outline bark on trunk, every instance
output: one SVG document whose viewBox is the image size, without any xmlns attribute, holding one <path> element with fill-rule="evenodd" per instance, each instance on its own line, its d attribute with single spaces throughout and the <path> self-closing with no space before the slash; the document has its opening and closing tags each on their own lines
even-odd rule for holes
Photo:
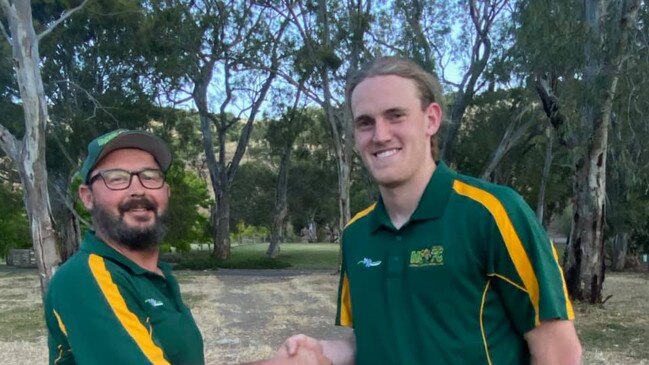
<svg viewBox="0 0 649 365">
<path fill-rule="evenodd" d="M 603 241 L 605 216 L 605 151 L 600 148 L 594 148 L 582 166 L 578 167 L 575 187 L 576 197 L 574 205 L 573 225 L 566 264 L 566 279 L 569 292 L 572 297 L 578 300 L 585 300 L 591 303 L 601 302 L 601 292 L 605 274 Z"/>
<path fill-rule="evenodd" d="M 291 150 L 292 150 L 292 145 L 285 148 L 281 159 L 279 168 L 275 204 L 273 223 L 270 242 L 266 254 L 268 257 L 275 258 L 279 254 L 280 248 L 279 244 L 282 238 L 282 232 L 287 214 L 287 198 L 288 174 Z"/>
<path fill-rule="evenodd" d="M 224 190 L 218 194 L 217 198 L 216 219 L 215 241 L 214 252 L 214 257 L 221 260 L 227 260 L 230 256 L 230 248 L 231 248 L 229 235 L 230 229 L 229 225 L 230 217 L 230 192 L 228 186 L 228 191 Z"/>
<path fill-rule="evenodd" d="M 60 227 L 61 243 L 60 252 L 62 261 L 65 262 L 78 250 L 81 239 L 81 232 L 79 222 L 74 214 L 68 211 L 64 213 L 63 221 L 60 222 Z"/>
<path fill-rule="evenodd" d="M 549 126 L 546 130 L 546 136 L 547 140 L 546 151 L 544 162 L 544 166 L 538 193 L 536 214 L 538 221 L 542 224 L 544 223 L 545 205 L 545 194 L 546 188 L 550 173 L 553 157 L 552 148 L 553 150 L 553 141 L 554 139 L 552 131 Z"/>
<path fill-rule="evenodd" d="M 317 241 L 317 224 L 314 220 L 313 217 L 311 217 L 308 224 L 307 235 L 307 240 L 309 243 L 313 243 Z"/>
<path fill-rule="evenodd" d="M 628 239 L 629 234 L 626 232 L 616 234 L 611 243 L 612 253 L 611 257 L 612 261 L 612 269 L 615 271 L 622 271 L 625 269 L 627 257 L 628 247 L 629 242 Z"/>
<path fill-rule="evenodd" d="M 57 245 L 56 234 L 50 208 L 48 191 L 47 190 L 47 175 L 44 160 L 41 166 L 35 165 L 38 163 L 33 161 L 28 161 L 29 157 L 25 156 L 26 158 L 19 170 L 23 184 L 24 199 L 30 224 L 33 246 L 39 271 L 39 276 L 41 287 L 41 293 L 43 297 L 47 291 L 48 286 L 52 276 L 60 264 L 61 260 L 57 251 Z M 34 178 L 30 181 L 30 177 Z"/>
</svg>

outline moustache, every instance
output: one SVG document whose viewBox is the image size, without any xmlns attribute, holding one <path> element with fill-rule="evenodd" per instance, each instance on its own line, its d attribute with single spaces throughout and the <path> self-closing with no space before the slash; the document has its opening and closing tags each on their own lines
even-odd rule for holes
<svg viewBox="0 0 649 365">
<path fill-rule="evenodd" d="M 119 206 L 120 213 L 124 213 L 126 211 L 133 209 L 157 210 L 157 205 L 153 202 L 145 198 L 135 198 L 127 201 Z"/>
</svg>

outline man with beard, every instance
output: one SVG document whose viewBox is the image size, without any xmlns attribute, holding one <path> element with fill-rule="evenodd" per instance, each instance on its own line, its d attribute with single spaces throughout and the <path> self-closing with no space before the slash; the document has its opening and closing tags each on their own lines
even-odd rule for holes
<svg viewBox="0 0 649 365">
<path fill-rule="evenodd" d="M 81 201 L 92 216 L 94 229 L 85 235 L 79 251 L 64 264 L 52 278 L 45 302 L 45 313 L 48 335 L 50 364 L 134 365 L 147 364 L 204 365 L 202 337 L 189 309 L 182 301 L 179 287 L 168 265 L 159 261 L 159 247 L 164 235 L 164 223 L 171 191 L 165 180 L 165 171 L 169 168 L 172 156 L 165 142 L 150 133 L 120 129 L 101 136 L 91 142 L 88 147 L 88 155 L 80 171 L 83 182 L 78 191 Z M 259 365 L 329 363 L 320 355 L 304 350 L 298 358 L 286 359 L 279 355 L 274 359 L 255 363 Z"/>
</svg>

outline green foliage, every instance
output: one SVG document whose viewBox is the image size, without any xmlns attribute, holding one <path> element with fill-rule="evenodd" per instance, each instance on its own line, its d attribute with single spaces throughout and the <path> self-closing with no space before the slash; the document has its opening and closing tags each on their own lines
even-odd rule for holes
<svg viewBox="0 0 649 365">
<path fill-rule="evenodd" d="M 458 136 L 457 153 L 457 167 L 459 171 L 468 175 L 479 177 L 490 161 L 492 153 L 497 147 L 510 123 L 517 118 L 524 120 L 534 118 L 538 120 L 537 124 L 531 128 L 523 142 L 513 147 L 501 161 L 497 168 L 494 180 L 498 183 L 511 186 L 523 196 L 530 206 L 535 207 L 537 202 L 541 176 L 543 171 L 547 141 L 542 131 L 548 124 L 548 120 L 530 110 L 520 114 L 529 101 L 537 97 L 524 89 L 511 89 L 484 93 L 476 97 L 472 106 L 466 116 L 466 120 Z M 566 155 L 559 155 L 555 157 L 546 187 L 546 206 L 548 214 L 560 213 L 568 202 L 572 189 L 571 179 L 572 175 L 572 166 L 564 162 Z"/>
<path fill-rule="evenodd" d="M 214 270 L 219 268 L 236 269 L 282 269 L 291 267 L 290 263 L 277 259 L 271 259 L 266 256 L 252 257 L 248 257 L 237 260 L 233 259 L 225 261 L 214 259 L 209 253 L 193 253 L 182 256 L 179 262 L 174 268 L 177 269 L 200 270 Z"/>
<path fill-rule="evenodd" d="M 270 234 L 270 228 L 263 226 L 258 226 L 248 225 L 244 222 L 240 221 L 230 235 L 230 240 L 233 242 L 244 243 L 242 241 L 252 239 L 257 241 L 255 242 L 265 241 Z"/>
<path fill-rule="evenodd" d="M 297 233 L 303 228 L 308 226 L 309 222 L 313 221 L 321 225 L 327 224 L 334 227 L 338 216 L 337 193 L 337 179 L 334 161 L 318 161 L 304 158 L 295 162 L 290 170 L 289 177 L 289 194 L 288 199 L 291 222 Z"/>
<path fill-rule="evenodd" d="M 21 193 L 11 188 L 8 184 L 0 183 L 0 220 L 0 257 L 6 257 L 8 250 L 14 248 L 27 248 L 31 247 L 31 238 L 29 224 L 24 207 Z"/>
<path fill-rule="evenodd" d="M 239 168 L 233 182 L 231 193 L 230 223 L 231 227 L 236 227 L 241 221 L 246 225 L 270 228 L 272 224 L 275 195 L 276 178 L 274 172 L 265 164 L 259 161 L 253 161 L 242 164 Z"/>
<path fill-rule="evenodd" d="M 261 243 L 256 244 L 236 245 L 232 247 L 232 255 L 228 261 L 217 261 L 207 252 L 194 252 L 182 254 L 175 269 L 210 270 L 220 268 L 243 269 L 279 269 L 283 268 L 304 269 L 327 269 L 336 270 L 338 266 L 339 245 L 327 243 L 283 243 L 279 256 L 275 259 L 270 259 L 265 255 L 268 245 Z"/>
<path fill-rule="evenodd" d="M 515 36 L 516 46 L 509 49 L 509 56 L 513 58 L 516 71 L 524 77 L 533 77 L 539 73 L 549 73 L 559 76 L 573 77 L 575 73 L 579 72 L 584 62 L 584 52 L 580 51 L 587 39 L 587 33 L 581 16 L 584 12 L 582 2 L 569 0 L 551 1 L 534 0 L 532 1 L 518 1 L 516 10 L 513 14 L 510 32 Z M 543 14 L 542 18 L 539 14 Z"/>
<path fill-rule="evenodd" d="M 169 205 L 169 213 L 167 221 L 167 233 L 165 242 L 174 247 L 181 252 L 185 252 L 189 251 L 191 243 L 197 241 L 202 242 L 210 240 L 207 229 L 209 222 L 209 208 L 212 203 L 208 193 L 206 183 L 193 173 L 185 170 L 178 166 L 178 164 L 174 164 L 167 174 L 167 181 L 171 189 L 171 195 Z"/>
</svg>

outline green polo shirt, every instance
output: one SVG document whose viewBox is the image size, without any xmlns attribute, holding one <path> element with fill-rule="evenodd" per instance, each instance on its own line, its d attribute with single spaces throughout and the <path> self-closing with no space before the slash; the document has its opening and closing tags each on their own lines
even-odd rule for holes
<svg viewBox="0 0 649 365">
<path fill-rule="evenodd" d="M 201 334 L 189 310 L 182 301 L 178 285 L 168 265 L 160 262 L 158 267 L 163 271 L 164 277 L 142 268 L 98 239 L 92 231 L 85 235 L 80 250 L 61 266 L 51 280 L 45 302 L 45 317 L 47 326 L 50 364 L 111 365 L 119 364 L 140 365 L 149 364 L 204 365 L 203 344 Z"/>
<path fill-rule="evenodd" d="M 538 326 L 542 320 L 570 319 L 574 316 L 553 245 L 527 204 L 512 189 L 458 174 L 440 162 L 425 190 L 418 206 L 408 222 L 398 229 L 393 226 L 381 200 L 353 218 L 343 232 L 343 261 L 336 321 L 338 325 L 353 326 L 356 335 L 357 365 L 400 364 L 524 365 L 530 362 L 529 349 L 522 335 Z"/>
</svg>

